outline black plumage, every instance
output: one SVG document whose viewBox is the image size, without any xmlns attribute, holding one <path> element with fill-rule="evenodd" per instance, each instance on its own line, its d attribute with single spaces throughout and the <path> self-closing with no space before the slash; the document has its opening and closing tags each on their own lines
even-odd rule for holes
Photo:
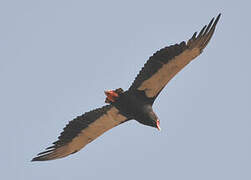
<svg viewBox="0 0 251 180">
<path fill-rule="evenodd" d="M 163 48 L 151 56 L 139 73 L 129 89 L 125 92 L 121 88 L 114 90 L 104 92 L 107 96 L 105 102 L 110 104 L 86 113 L 69 122 L 69 124 L 64 128 L 57 141 L 53 143 L 53 145 L 47 148 L 46 151 L 39 153 L 37 157 L 33 158 L 32 161 L 43 161 L 61 158 L 67 156 L 76 152 L 108 130 L 116 126 L 129 120 L 134 119 L 145 125 L 155 127 L 160 130 L 159 120 L 152 108 L 155 99 L 170 80 L 182 69 L 202 52 L 210 40 L 214 32 L 221 15 L 219 14 L 215 20 L 213 18 L 208 25 L 204 26 L 199 33 L 195 32 L 191 38 L 187 42 L 183 42 Z"/>
</svg>

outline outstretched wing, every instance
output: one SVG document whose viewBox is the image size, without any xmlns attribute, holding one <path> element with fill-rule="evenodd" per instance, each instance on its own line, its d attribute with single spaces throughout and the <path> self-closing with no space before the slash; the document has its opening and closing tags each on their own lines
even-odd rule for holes
<svg viewBox="0 0 251 180">
<path fill-rule="evenodd" d="M 64 157 L 74 153 L 80 150 L 86 145 L 101 135 L 106 131 L 126 121 L 127 119 L 126 117 L 120 114 L 118 109 L 111 105 L 107 105 L 100 108 L 86 113 L 80 116 L 69 122 L 70 123 L 66 126 L 56 142 L 53 143 L 54 145 L 46 149 L 46 151 L 39 153 L 37 157 L 33 158 L 32 161 L 43 161 L 56 159 Z"/>
<path fill-rule="evenodd" d="M 186 44 L 184 41 L 179 44 L 172 45 L 164 48 L 158 51 L 152 56 L 149 59 L 141 70 L 133 83 L 129 89 L 129 90 L 134 91 L 141 92 L 145 92 L 146 98 L 150 100 L 152 104 L 156 98 L 161 91 L 170 80 L 183 68 L 192 60 L 198 56 L 203 50 L 206 46 L 210 40 L 215 30 L 217 24 L 220 18 L 221 14 L 219 14 L 216 19 L 217 20 L 212 19 L 208 25 L 204 26 L 200 32 L 197 37 L 197 32 L 195 32 L 191 39 L 190 38 Z"/>
</svg>

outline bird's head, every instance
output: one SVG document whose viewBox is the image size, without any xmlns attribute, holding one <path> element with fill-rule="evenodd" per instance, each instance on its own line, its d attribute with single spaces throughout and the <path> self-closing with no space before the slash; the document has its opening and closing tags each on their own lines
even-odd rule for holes
<svg viewBox="0 0 251 180">
<path fill-rule="evenodd" d="M 159 119 L 154 119 L 151 124 L 150 126 L 157 128 L 160 132 L 161 129 L 160 127 L 160 123 Z"/>
<path fill-rule="evenodd" d="M 122 88 L 117 88 L 119 89 L 113 90 L 104 91 L 105 95 L 107 96 L 105 100 L 105 103 L 113 103 L 118 99 L 120 95 L 124 92 Z"/>
<path fill-rule="evenodd" d="M 161 130 L 160 125 L 160 121 L 159 119 L 152 109 L 152 107 L 150 106 L 146 106 L 145 108 L 144 106 L 144 110 L 145 114 L 144 112 L 143 116 L 137 118 L 137 121 L 145 125 L 157 128 L 160 131 Z"/>
<path fill-rule="evenodd" d="M 143 121 L 138 120 L 139 122 L 145 125 L 157 128 L 160 132 L 161 128 L 160 127 L 160 123 L 159 119 L 154 120 L 156 119 L 150 119 L 146 121 L 146 119 Z"/>
</svg>

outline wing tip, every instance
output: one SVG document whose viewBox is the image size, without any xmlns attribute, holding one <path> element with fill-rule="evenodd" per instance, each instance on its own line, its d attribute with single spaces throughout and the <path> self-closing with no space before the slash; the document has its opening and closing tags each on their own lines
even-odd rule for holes
<svg viewBox="0 0 251 180">
<path fill-rule="evenodd" d="M 219 13 L 214 22 L 215 26 L 217 24 L 222 14 L 220 13 Z"/>
<path fill-rule="evenodd" d="M 42 153 L 44 152 L 40 153 L 35 157 L 31 160 L 31 162 L 38 161 L 42 161 L 53 160 L 49 158 L 48 159 L 48 154 L 44 154 Z"/>
<path fill-rule="evenodd" d="M 194 33 L 192 37 L 188 40 L 187 45 L 191 47 L 189 48 L 192 48 L 196 46 L 200 47 L 200 49 L 201 53 L 206 46 L 210 40 L 213 35 L 216 28 L 216 26 L 222 14 L 220 12 L 215 19 L 215 17 L 214 17 L 210 20 L 209 24 L 204 26 L 201 30 L 198 36 L 196 36 L 197 34 L 197 32 Z"/>
<path fill-rule="evenodd" d="M 31 161 L 31 162 L 38 161 L 47 161 L 56 159 L 61 158 L 67 156 L 65 155 L 62 156 L 57 154 L 54 152 L 49 153 L 40 155 L 38 153 L 37 157 L 34 157 Z"/>
<path fill-rule="evenodd" d="M 51 149 L 49 150 L 48 150 L 38 153 L 37 156 L 32 159 L 31 162 L 36 161 L 45 161 L 57 159 L 65 156 L 64 154 L 60 154 L 58 151 L 60 150 L 56 149 Z"/>
<path fill-rule="evenodd" d="M 40 161 L 45 161 L 49 159 L 46 159 L 41 156 L 36 156 L 38 157 L 34 157 L 31 161 L 31 162 Z"/>
<path fill-rule="evenodd" d="M 36 157 L 32 159 L 31 162 L 40 161 L 42 161 L 37 157 Z"/>
<path fill-rule="evenodd" d="M 221 17 L 222 13 L 219 13 L 216 19 L 219 19 Z"/>
</svg>

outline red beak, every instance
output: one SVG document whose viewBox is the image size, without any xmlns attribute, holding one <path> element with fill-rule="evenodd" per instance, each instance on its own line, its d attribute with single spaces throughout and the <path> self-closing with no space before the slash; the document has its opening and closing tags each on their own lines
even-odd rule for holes
<svg viewBox="0 0 251 180">
<path fill-rule="evenodd" d="M 160 131 L 161 130 L 160 126 L 160 122 L 161 121 L 157 120 L 156 125 L 157 125 L 157 129 Z"/>
</svg>

